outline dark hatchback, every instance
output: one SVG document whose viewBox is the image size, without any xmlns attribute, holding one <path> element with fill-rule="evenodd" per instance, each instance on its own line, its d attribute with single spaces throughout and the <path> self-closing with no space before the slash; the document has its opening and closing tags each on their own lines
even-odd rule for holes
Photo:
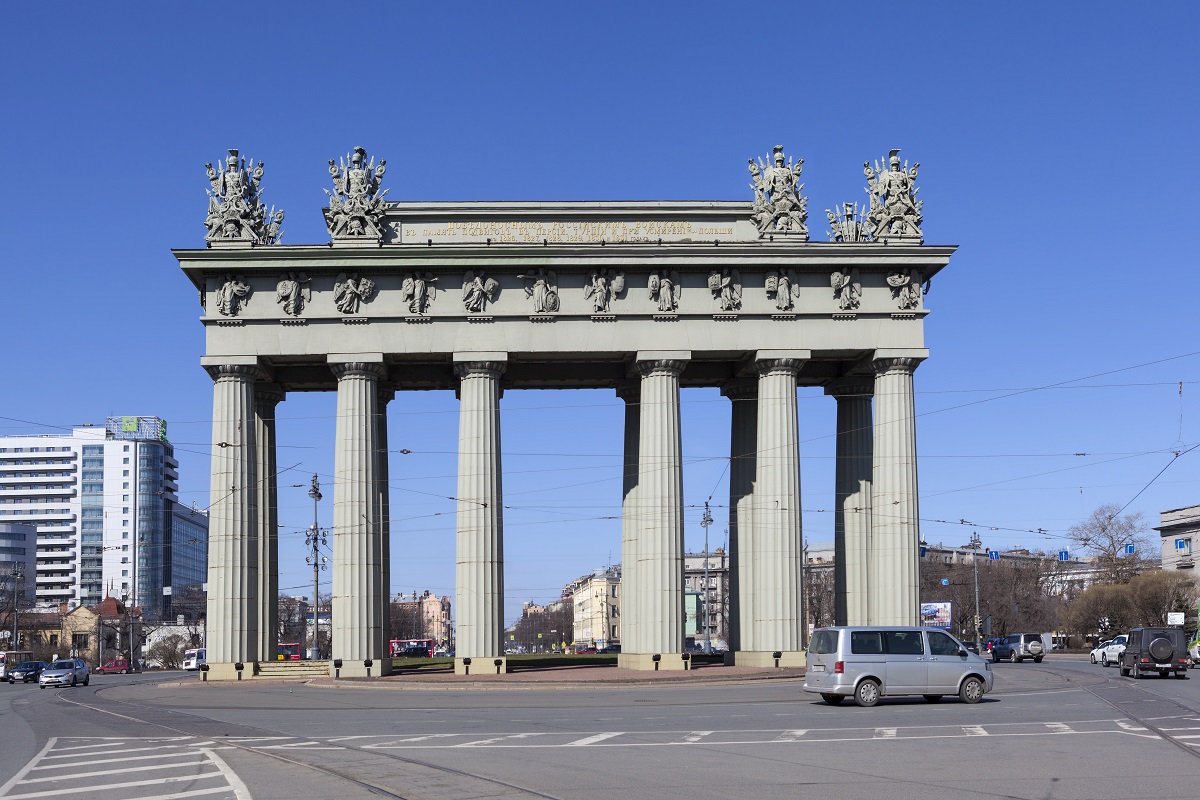
<svg viewBox="0 0 1200 800">
<path fill-rule="evenodd" d="M 8 671 L 7 679 L 10 684 L 14 684 L 18 679 L 23 683 L 36 682 L 47 665 L 46 662 L 38 661 L 27 661 Z"/>
</svg>

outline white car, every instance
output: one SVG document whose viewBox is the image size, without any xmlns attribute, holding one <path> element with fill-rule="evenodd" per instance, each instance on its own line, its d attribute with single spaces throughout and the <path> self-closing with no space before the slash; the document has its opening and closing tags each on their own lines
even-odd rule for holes
<svg viewBox="0 0 1200 800">
<path fill-rule="evenodd" d="M 1127 635 L 1119 635 L 1111 640 L 1107 646 L 1102 649 L 1100 656 L 1100 661 L 1103 666 L 1117 665 L 1119 661 L 1120 656 L 1126 648 Z"/>
<path fill-rule="evenodd" d="M 1188 655 L 1193 665 L 1200 665 L 1200 636 L 1198 638 L 1192 641 L 1189 645 Z"/>
<path fill-rule="evenodd" d="M 1093 664 L 1099 663 L 1103 650 L 1111 644 L 1111 640 L 1106 640 L 1099 643 L 1090 653 L 1090 662 Z"/>
</svg>

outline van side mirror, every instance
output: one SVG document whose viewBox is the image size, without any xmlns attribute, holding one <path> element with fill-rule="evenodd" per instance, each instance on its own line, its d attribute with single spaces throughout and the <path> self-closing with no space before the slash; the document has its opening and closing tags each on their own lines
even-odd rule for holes
<svg viewBox="0 0 1200 800">
<path fill-rule="evenodd" d="M 960 657 L 964 657 L 968 655 L 967 649 L 959 647 L 958 654 Z"/>
</svg>

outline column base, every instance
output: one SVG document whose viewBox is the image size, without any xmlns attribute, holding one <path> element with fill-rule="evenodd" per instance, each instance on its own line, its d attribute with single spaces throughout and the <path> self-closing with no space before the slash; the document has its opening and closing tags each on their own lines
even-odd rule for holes
<svg viewBox="0 0 1200 800">
<path fill-rule="evenodd" d="M 656 654 L 660 657 L 655 661 L 655 654 L 622 653 L 618 655 L 618 667 L 644 671 L 682 671 L 691 669 L 690 653 L 683 653 L 676 652 Z M 687 655 L 687 660 L 681 657 Z"/>
<path fill-rule="evenodd" d="M 494 676 L 507 674 L 507 658 L 502 657 L 485 657 L 455 658 L 454 669 L 456 675 L 474 675 L 481 676 L 490 675 Z M 470 664 L 464 663 L 470 660 Z"/>
<path fill-rule="evenodd" d="M 330 666 L 330 674 L 335 677 L 348 678 L 368 677 L 372 678 L 383 677 L 392 673 L 392 658 L 383 659 L 372 659 L 372 666 L 368 669 L 364 664 L 364 660 L 342 660 L 342 666 L 338 668 L 334 667 L 334 659 L 325 662 Z"/>
<path fill-rule="evenodd" d="M 760 668 L 797 668 L 806 666 L 806 653 L 802 651 L 740 651 L 725 654 L 725 663 L 737 666 L 746 666 Z M 780 654 L 779 658 L 775 659 L 775 652 Z"/>
<path fill-rule="evenodd" d="M 208 670 L 200 670 L 200 680 L 205 681 L 239 681 L 239 672 L 235 669 L 235 665 L 232 661 L 227 663 L 219 662 L 207 662 Z M 240 676 L 240 680 L 250 680 L 254 678 L 255 670 L 255 662 L 244 662 Z"/>
</svg>

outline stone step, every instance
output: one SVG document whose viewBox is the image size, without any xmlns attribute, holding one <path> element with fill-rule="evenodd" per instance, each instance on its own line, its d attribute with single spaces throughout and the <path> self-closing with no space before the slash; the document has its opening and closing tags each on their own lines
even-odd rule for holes
<svg viewBox="0 0 1200 800">
<path fill-rule="evenodd" d="M 277 661 L 273 662 L 259 662 L 257 677 L 290 678 L 328 677 L 330 673 L 330 661 Z"/>
</svg>

